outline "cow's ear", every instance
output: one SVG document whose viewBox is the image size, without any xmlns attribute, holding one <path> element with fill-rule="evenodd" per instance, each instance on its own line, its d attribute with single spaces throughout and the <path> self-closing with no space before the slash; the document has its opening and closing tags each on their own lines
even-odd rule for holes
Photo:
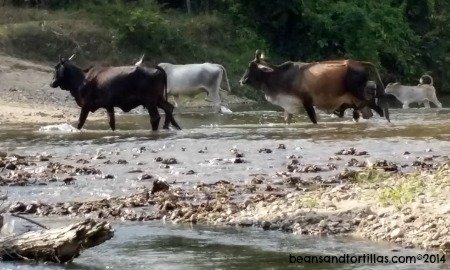
<svg viewBox="0 0 450 270">
<path fill-rule="evenodd" d="M 262 70 L 264 72 L 272 72 L 273 70 L 272 68 L 259 64 L 258 67 L 258 69 Z"/>
<path fill-rule="evenodd" d="M 256 61 L 260 61 L 261 57 L 261 53 L 262 54 L 260 50 L 256 50 L 255 55 L 255 59 Z"/>
</svg>

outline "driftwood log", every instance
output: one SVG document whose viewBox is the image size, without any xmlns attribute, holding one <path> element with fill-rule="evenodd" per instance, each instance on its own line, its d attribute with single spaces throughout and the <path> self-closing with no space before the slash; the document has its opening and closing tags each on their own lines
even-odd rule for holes
<svg viewBox="0 0 450 270">
<path fill-rule="evenodd" d="M 47 261 L 59 263 L 64 263 L 69 262 L 80 255 L 83 250 L 96 246 L 112 238 L 115 233 L 107 221 L 99 222 L 89 219 L 84 220 L 84 221 L 66 226 L 61 228 L 29 232 L 18 235 L 0 238 L 0 259 L 5 260 L 24 260 Z"/>
</svg>

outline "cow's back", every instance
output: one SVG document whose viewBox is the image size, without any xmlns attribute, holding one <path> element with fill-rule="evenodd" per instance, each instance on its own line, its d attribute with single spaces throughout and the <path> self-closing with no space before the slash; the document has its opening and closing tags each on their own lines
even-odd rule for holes
<svg viewBox="0 0 450 270">
<path fill-rule="evenodd" d="M 166 71 L 167 77 L 167 91 L 172 94 L 182 94 L 188 92 L 197 90 L 203 88 L 207 89 L 213 87 L 221 77 L 220 76 L 222 71 L 219 65 L 209 63 L 195 64 L 177 65 L 165 63 L 158 64 Z"/>
<path fill-rule="evenodd" d="M 116 106 L 122 108 L 125 112 L 137 106 L 144 105 L 150 101 L 154 101 L 163 96 L 164 82 L 161 76 L 157 76 L 157 70 L 134 66 L 118 66 L 120 67 L 97 68 L 91 69 L 87 75 L 87 87 L 82 91 L 85 91 L 85 96 L 90 96 L 90 99 L 99 100 L 101 104 L 105 104 L 105 106 Z"/>
</svg>

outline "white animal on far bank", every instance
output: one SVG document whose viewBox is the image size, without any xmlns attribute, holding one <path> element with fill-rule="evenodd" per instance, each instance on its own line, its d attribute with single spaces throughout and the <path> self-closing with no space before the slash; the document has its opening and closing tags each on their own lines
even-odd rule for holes
<svg viewBox="0 0 450 270">
<path fill-rule="evenodd" d="M 206 91 L 210 100 L 213 102 L 213 107 L 215 112 L 230 113 L 231 111 L 221 105 L 221 101 L 220 94 L 222 79 L 225 78 L 227 89 L 230 93 L 231 90 L 226 70 L 222 65 L 213 63 L 189 64 L 179 65 L 168 63 L 161 63 L 157 65 L 164 69 L 167 75 L 167 93 L 175 98 L 176 107 L 179 103 L 179 95 L 185 95 L 194 94 L 202 91 Z M 143 57 L 134 65 L 142 65 Z"/>
<path fill-rule="evenodd" d="M 442 104 L 438 101 L 435 88 L 433 85 L 433 80 L 431 76 L 427 75 L 423 75 L 420 79 L 420 84 L 416 85 L 417 86 L 402 85 L 399 83 L 390 83 L 387 85 L 385 90 L 386 94 L 390 94 L 395 96 L 403 105 L 403 108 L 409 108 L 409 105 L 416 102 L 420 104 L 424 104 L 425 108 L 430 108 L 430 101 L 436 105 L 437 107 L 442 108 Z M 430 82 L 428 85 L 423 82 L 424 77 L 429 78 Z"/>
</svg>

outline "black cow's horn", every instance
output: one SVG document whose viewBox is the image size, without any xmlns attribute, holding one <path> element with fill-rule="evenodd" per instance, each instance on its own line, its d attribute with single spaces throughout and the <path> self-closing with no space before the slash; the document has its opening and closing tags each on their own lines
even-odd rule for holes
<svg viewBox="0 0 450 270">
<path fill-rule="evenodd" d="M 255 55 L 255 59 L 258 60 L 260 59 L 261 55 L 262 54 L 260 50 L 258 50 L 260 49 L 256 50 Z"/>
<path fill-rule="evenodd" d="M 67 59 L 70 61 L 75 57 L 75 54 L 74 54 Z"/>
</svg>

